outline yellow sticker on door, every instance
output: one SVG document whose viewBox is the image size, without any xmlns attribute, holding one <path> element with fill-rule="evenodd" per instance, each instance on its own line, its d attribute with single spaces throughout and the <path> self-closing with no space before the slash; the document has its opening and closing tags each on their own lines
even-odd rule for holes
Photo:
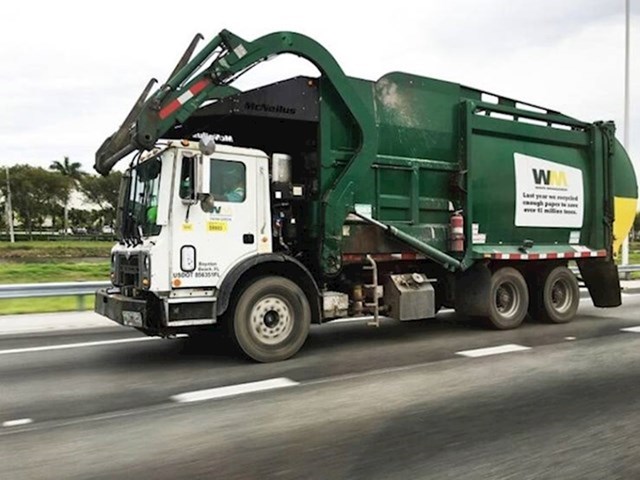
<svg viewBox="0 0 640 480">
<path fill-rule="evenodd" d="M 182 224 L 182 230 L 186 232 L 192 232 L 193 230 L 193 224 L 191 223 L 186 222 Z"/>
<path fill-rule="evenodd" d="M 223 233 L 227 232 L 228 226 L 228 222 L 224 221 L 208 221 L 207 224 L 207 231 L 210 232 L 223 232 Z"/>
</svg>

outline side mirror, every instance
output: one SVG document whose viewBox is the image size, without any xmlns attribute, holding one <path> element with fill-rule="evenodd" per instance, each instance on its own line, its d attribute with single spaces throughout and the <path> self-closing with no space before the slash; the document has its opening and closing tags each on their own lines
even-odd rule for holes
<svg viewBox="0 0 640 480">
<path fill-rule="evenodd" d="M 196 155 L 194 151 L 185 150 L 182 152 L 180 180 L 180 196 L 184 204 L 194 204 L 199 202 L 203 195 L 208 195 L 210 190 L 210 160 L 200 155 Z"/>
<path fill-rule="evenodd" d="M 197 159 L 194 154 L 194 153 L 188 150 L 181 151 L 179 194 L 183 204 L 190 205 L 197 203 L 196 195 L 197 169 Z"/>
<path fill-rule="evenodd" d="M 205 194 L 200 194 L 198 197 L 200 201 L 200 206 L 202 210 L 206 213 L 210 213 L 213 212 L 215 204 L 214 199 L 214 198 L 211 194 L 207 193 Z"/>
<path fill-rule="evenodd" d="M 210 158 L 203 155 L 198 155 L 196 159 L 196 176 L 197 180 L 196 184 L 197 188 L 197 193 L 206 195 L 210 194 L 210 168 L 211 162 Z"/>
</svg>

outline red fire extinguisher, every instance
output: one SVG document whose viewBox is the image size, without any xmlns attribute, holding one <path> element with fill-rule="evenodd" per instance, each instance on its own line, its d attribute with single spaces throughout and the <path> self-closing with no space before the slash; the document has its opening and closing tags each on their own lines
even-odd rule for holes
<svg viewBox="0 0 640 480">
<path fill-rule="evenodd" d="M 464 252 L 464 218 L 461 213 L 461 211 L 457 211 L 453 213 L 450 219 L 450 251 L 455 252 Z"/>
</svg>

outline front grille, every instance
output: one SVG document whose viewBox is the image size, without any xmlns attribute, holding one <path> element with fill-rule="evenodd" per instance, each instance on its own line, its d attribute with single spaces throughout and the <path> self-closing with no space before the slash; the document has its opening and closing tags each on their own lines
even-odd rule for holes
<svg viewBox="0 0 640 480">
<path fill-rule="evenodd" d="M 140 268 L 139 259 L 139 255 L 135 254 L 128 257 L 122 254 L 118 254 L 115 259 L 115 272 L 116 280 L 115 284 L 119 286 L 130 286 L 137 287 L 139 284 Z"/>
</svg>

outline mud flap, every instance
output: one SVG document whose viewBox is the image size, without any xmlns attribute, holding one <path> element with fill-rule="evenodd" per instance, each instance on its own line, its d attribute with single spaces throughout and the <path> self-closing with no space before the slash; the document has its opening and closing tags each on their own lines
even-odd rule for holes
<svg viewBox="0 0 640 480">
<path fill-rule="evenodd" d="M 456 312 L 466 315 L 473 316 L 488 316 L 490 311 L 490 300 L 491 272 L 486 265 L 478 263 L 467 270 L 456 275 L 455 280 L 455 308 Z"/>
<path fill-rule="evenodd" d="M 616 307 L 621 305 L 621 292 L 618 271 L 617 267 L 612 260 L 603 258 L 578 261 L 577 262 L 581 275 L 587 287 L 593 302 L 594 306 L 603 308 L 612 307 Z"/>
</svg>

